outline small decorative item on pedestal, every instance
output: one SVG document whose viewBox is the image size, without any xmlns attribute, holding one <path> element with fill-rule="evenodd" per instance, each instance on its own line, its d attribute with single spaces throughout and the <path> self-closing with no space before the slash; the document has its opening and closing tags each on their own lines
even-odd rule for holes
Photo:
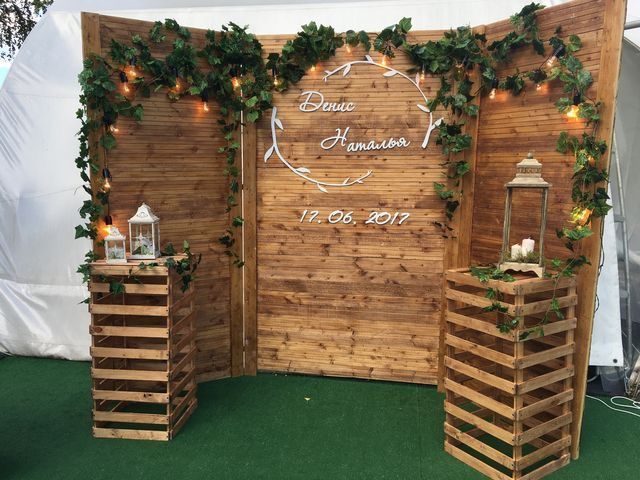
<svg viewBox="0 0 640 480">
<path fill-rule="evenodd" d="M 135 259 L 154 259 L 160 257 L 160 251 L 159 247 L 160 243 L 159 219 L 153 212 L 149 206 L 143 203 L 138 209 L 135 215 L 129 219 L 130 247 L 130 258 Z"/>
<path fill-rule="evenodd" d="M 544 264 L 544 236 L 546 224 L 546 215 L 548 195 L 548 190 L 551 185 L 542 178 L 541 173 L 542 165 L 529 153 L 527 157 L 517 164 L 517 172 L 514 179 L 505 184 L 506 192 L 505 211 L 502 248 L 498 268 L 502 271 L 510 270 L 524 272 L 535 272 L 539 277 L 543 277 L 545 269 Z M 524 239 L 521 245 L 517 244 L 509 247 L 513 190 L 517 188 L 540 189 L 542 194 L 540 223 L 539 246 L 539 251 L 535 253 L 535 241 L 530 238 Z"/>
<path fill-rule="evenodd" d="M 113 226 L 109 226 L 109 234 L 104 239 L 106 263 L 127 263 L 126 257 L 125 238 L 119 231 L 117 227 Z"/>
</svg>

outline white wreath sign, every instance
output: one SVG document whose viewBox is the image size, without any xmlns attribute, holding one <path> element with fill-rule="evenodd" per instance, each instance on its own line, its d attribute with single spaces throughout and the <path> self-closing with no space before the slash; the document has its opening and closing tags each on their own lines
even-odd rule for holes
<svg viewBox="0 0 640 480">
<path fill-rule="evenodd" d="M 328 193 L 328 188 L 343 188 L 364 183 L 365 179 L 374 173 L 370 170 L 355 178 L 348 177 L 337 183 L 321 181 L 313 178 L 311 170 L 305 166 L 295 167 L 283 156 L 278 145 L 277 130 L 284 131 L 284 126 L 278 116 L 277 107 L 273 106 L 270 123 L 272 140 L 272 144 L 265 153 L 264 158 L 265 163 L 275 154 L 280 161 L 294 174 L 315 185 L 321 192 Z M 433 115 L 428 106 L 428 99 L 420 87 L 420 76 L 418 72 L 414 80 L 404 73 L 386 65 L 374 61 L 370 56 L 366 55 L 364 60 L 359 60 L 348 62 L 333 70 L 324 72 L 323 82 L 327 82 L 331 77 L 341 71 L 344 78 L 349 74 L 354 65 L 360 65 L 373 66 L 385 70 L 383 77 L 391 77 L 398 76 L 407 80 L 417 89 L 424 103 L 418 103 L 416 107 L 428 116 L 428 126 L 421 147 L 426 150 L 432 131 L 442 122 L 443 118 L 433 121 Z M 349 144 L 347 151 L 354 151 L 382 150 L 406 147 L 411 143 L 403 137 L 396 139 L 392 138 L 381 142 L 372 140 L 368 144 L 361 142 Z M 329 150 L 338 144 L 345 145 L 349 127 L 343 129 L 336 129 L 336 136 L 325 138 L 321 143 L 321 148 Z M 317 110 L 321 105 L 316 104 L 312 110 L 302 108 L 308 105 L 311 97 L 315 94 L 322 96 L 319 92 L 307 91 L 300 95 L 307 95 L 307 100 L 299 106 L 302 111 L 308 112 Z M 333 104 L 328 111 L 346 112 L 351 111 L 356 107 L 351 103 L 346 104 Z"/>
</svg>

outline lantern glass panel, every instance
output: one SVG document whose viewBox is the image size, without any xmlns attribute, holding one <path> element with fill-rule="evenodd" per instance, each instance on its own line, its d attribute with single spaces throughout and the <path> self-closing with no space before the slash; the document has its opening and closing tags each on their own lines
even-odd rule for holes
<svg viewBox="0 0 640 480">
<path fill-rule="evenodd" d="M 126 255 L 125 236 L 121 235 L 117 228 L 111 227 L 109 235 L 105 239 L 105 255 L 107 263 L 126 263 Z"/>
<path fill-rule="evenodd" d="M 527 157 L 517 164 L 515 177 L 505 185 L 506 190 L 503 235 L 503 239 L 498 268 L 503 271 L 533 272 L 542 278 L 545 269 L 544 260 L 544 240 L 548 191 L 551 185 L 543 179 L 541 174 L 542 166 L 530 152 Z M 538 234 L 536 239 L 536 230 Z"/>
<path fill-rule="evenodd" d="M 159 247 L 159 218 L 154 214 L 149 206 L 143 203 L 138 209 L 135 215 L 129 219 L 130 245 L 132 259 L 154 259 L 160 256 Z"/>
</svg>

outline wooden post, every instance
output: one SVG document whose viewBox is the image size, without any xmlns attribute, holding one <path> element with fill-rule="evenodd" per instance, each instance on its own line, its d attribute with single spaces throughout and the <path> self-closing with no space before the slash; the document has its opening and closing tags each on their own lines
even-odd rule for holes
<svg viewBox="0 0 640 480">
<path fill-rule="evenodd" d="M 585 402 L 586 384 L 595 306 L 598 273 L 601 251 L 601 234 L 604 223 L 599 217 L 592 221 L 592 230 L 596 233 L 583 241 L 581 253 L 592 263 L 582 268 L 578 280 L 579 303 L 577 307 L 578 326 L 575 337 L 576 346 L 575 355 L 575 398 L 573 410 L 574 420 L 572 424 L 572 442 L 571 453 L 573 459 L 578 459 L 581 428 Z M 614 113 L 621 59 L 622 40 L 626 15 L 626 0 L 605 0 L 604 22 L 601 55 L 601 62 L 598 83 L 597 101 L 603 102 L 600 113 L 601 118 L 597 137 L 606 141 L 610 148 L 601 160 L 601 168 L 609 170 L 610 154 L 613 136 Z"/>
<path fill-rule="evenodd" d="M 465 132 L 472 136 L 472 147 L 465 152 L 464 158 L 469 164 L 470 170 L 462 179 L 459 186 L 460 198 L 460 206 L 451 225 L 454 229 L 454 236 L 445 239 L 445 253 L 443 263 L 443 271 L 453 268 L 469 267 L 471 251 L 471 236 L 474 196 L 475 174 L 477 151 L 477 139 L 480 111 L 477 116 L 468 118 L 465 125 Z M 444 358 L 445 308 L 444 288 L 445 282 L 443 282 L 443 292 L 440 323 L 438 362 L 438 391 L 443 392 L 444 370 Z M 480 107 L 482 91 L 480 87 L 482 79 L 480 69 L 476 67 L 470 75 L 470 79 L 473 83 L 474 87 L 479 89 L 476 97 L 472 100 L 471 104 Z M 485 25 L 473 28 L 474 33 L 483 34 L 485 30 Z"/>
<path fill-rule="evenodd" d="M 255 123 L 249 123 L 244 127 L 243 144 L 243 188 L 244 222 L 244 258 L 245 262 L 244 271 L 244 337 L 245 355 L 244 374 L 249 375 L 256 375 L 257 371 L 257 161 L 257 135 Z"/>
<path fill-rule="evenodd" d="M 81 12 L 81 25 L 83 42 L 82 46 L 83 50 L 83 59 L 87 59 L 93 54 L 101 55 L 100 24 L 100 15 L 93 13 Z M 95 192 L 98 192 L 100 185 L 100 173 L 103 169 L 105 160 L 98 145 L 100 136 L 98 131 L 94 130 L 89 133 L 89 154 L 98 164 L 98 169 L 96 174 L 90 167 L 88 172 L 90 179 L 91 187 L 93 194 L 93 200 L 96 201 Z M 104 255 L 104 247 L 101 243 L 99 238 L 93 239 L 93 251 L 99 255 Z M 93 112 L 89 109 L 87 113 L 90 118 Z"/>
<path fill-rule="evenodd" d="M 244 268 L 236 265 L 230 261 L 230 332 L 231 376 L 239 376 L 244 374 L 244 340 L 243 317 L 244 303 L 243 280 Z M 231 207 L 229 214 L 229 225 L 235 217 L 242 217 L 243 213 L 243 193 L 241 190 L 236 196 L 236 204 Z M 242 259 L 243 255 L 243 233 L 241 228 L 230 226 L 234 231 L 235 244 L 232 248 Z M 241 184 L 243 172 L 242 157 L 240 155 L 236 157 L 236 164 L 239 171 L 238 176 Z M 242 138 L 242 134 L 241 129 L 237 129 L 234 135 L 235 140 L 241 142 Z"/>
</svg>

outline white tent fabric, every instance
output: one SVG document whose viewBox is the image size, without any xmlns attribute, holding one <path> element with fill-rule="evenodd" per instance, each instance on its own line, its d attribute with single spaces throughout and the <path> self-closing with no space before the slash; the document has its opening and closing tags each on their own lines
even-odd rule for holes
<svg viewBox="0 0 640 480">
<path fill-rule="evenodd" d="M 75 269 L 90 246 L 89 241 L 73 240 L 74 227 L 78 222 L 78 210 L 85 197 L 73 160 L 77 151 L 76 133 L 80 126 L 74 113 L 78 106 L 79 87 L 76 78 L 82 66 L 80 10 L 151 21 L 172 17 L 184 26 L 215 29 L 230 21 L 247 26 L 256 34 L 297 32 L 299 26 L 312 20 L 334 26 L 338 32 L 350 28 L 376 31 L 392 23 L 402 16 L 413 17 L 414 29 L 423 30 L 489 23 L 507 17 L 531 0 L 431 0 L 326 2 L 306 0 L 290 1 L 249 0 L 219 1 L 194 0 L 180 3 L 168 0 L 57 0 L 29 36 L 16 58 L 0 93 L 0 273 L 0 351 L 21 355 L 52 356 L 73 359 L 88 359 L 88 314 L 86 306 L 80 303 L 87 294 Z M 617 282 L 600 283 L 601 298 L 618 299 Z M 620 322 L 612 315 L 601 321 Z M 593 349 L 601 348 L 596 336 Z M 544 1 L 549 5 L 563 2 Z"/>
</svg>

